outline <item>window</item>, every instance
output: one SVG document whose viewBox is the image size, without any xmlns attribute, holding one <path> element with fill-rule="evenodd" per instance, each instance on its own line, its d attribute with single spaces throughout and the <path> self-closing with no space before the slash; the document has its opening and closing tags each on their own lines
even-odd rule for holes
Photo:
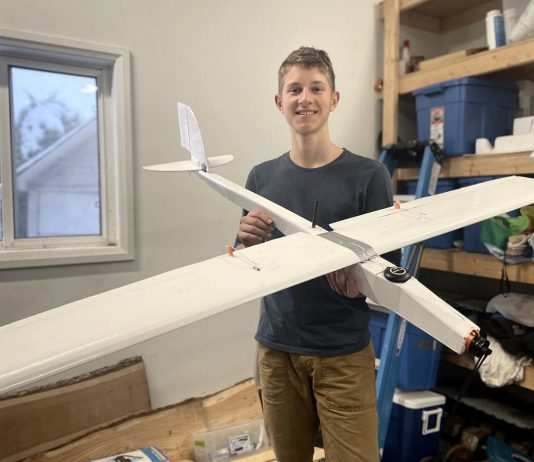
<svg viewBox="0 0 534 462">
<path fill-rule="evenodd" d="M 12 31 L 0 31 L 0 233 L 0 268 L 50 265 L 132 259 L 131 140 L 129 66 L 129 51 L 108 46 L 80 44 L 60 39 L 32 36 Z"/>
</svg>

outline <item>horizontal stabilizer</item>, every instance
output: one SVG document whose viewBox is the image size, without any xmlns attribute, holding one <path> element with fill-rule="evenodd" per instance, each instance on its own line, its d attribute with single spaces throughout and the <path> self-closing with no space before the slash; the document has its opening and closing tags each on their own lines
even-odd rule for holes
<svg viewBox="0 0 534 462">
<path fill-rule="evenodd" d="M 193 160 L 187 160 L 185 161 L 179 161 L 148 166 L 142 167 L 146 170 L 166 172 L 188 172 L 199 171 L 201 170 L 201 166 Z M 208 167 L 213 168 L 229 163 L 233 160 L 233 155 L 226 155 L 213 157 L 208 158 Z"/>
</svg>

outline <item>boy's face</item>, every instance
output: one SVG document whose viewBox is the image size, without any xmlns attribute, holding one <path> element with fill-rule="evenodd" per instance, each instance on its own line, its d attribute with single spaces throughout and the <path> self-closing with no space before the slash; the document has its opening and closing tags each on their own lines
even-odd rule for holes
<svg viewBox="0 0 534 462">
<path fill-rule="evenodd" d="M 318 67 L 306 68 L 298 64 L 289 68 L 283 79 L 282 86 L 279 94 L 275 96 L 276 105 L 283 114 L 294 132 L 304 135 L 320 132 L 322 130 L 327 130 L 327 123 L 329 115 L 336 107 L 339 100 L 339 93 L 333 91 L 326 75 Z"/>
</svg>

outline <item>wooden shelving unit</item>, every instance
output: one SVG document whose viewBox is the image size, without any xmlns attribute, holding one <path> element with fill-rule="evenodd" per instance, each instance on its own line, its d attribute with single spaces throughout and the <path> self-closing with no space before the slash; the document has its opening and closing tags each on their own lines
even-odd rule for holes
<svg viewBox="0 0 534 462">
<path fill-rule="evenodd" d="M 416 0 L 385 0 L 379 5 L 384 22 L 384 80 L 383 103 L 383 144 L 395 143 L 397 139 L 397 113 L 399 96 L 408 94 L 420 88 L 447 80 L 480 75 L 501 80 L 517 80 L 534 77 L 534 38 L 494 49 L 472 54 L 462 59 L 451 62 L 445 61 L 442 66 L 423 71 L 419 71 L 399 76 L 398 69 L 400 24 L 406 25 L 435 32 L 451 30 L 483 19 L 488 10 L 502 7 L 500 0 Z"/>
<path fill-rule="evenodd" d="M 397 114 L 399 97 L 420 88 L 446 80 L 484 74 L 495 78 L 516 80 L 528 75 L 531 79 L 534 75 L 534 38 L 495 49 L 472 54 L 451 62 L 444 60 L 442 65 L 429 70 L 410 73 L 400 77 L 398 73 L 399 35 L 400 23 L 433 31 L 445 31 L 481 20 L 490 9 L 501 8 L 501 2 L 492 0 L 450 0 L 446 2 L 439 0 L 385 0 L 380 6 L 384 24 L 384 81 L 383 104 L 383 144 L 395 143 L 397 136 Z M 519 153 L 488 155 L 468 155 L 444 159 L 439 178 L 459 178 L 463 177 L 526 174 L 534 174 L 534 157 L 528 152 Z M 500 278 L 502 263 L 493 256 L 463 252 L 425 249 L 420 267 L 469 275 L 493 278 Z M 507 266 L 509 279 L 534 285 L 534 262 Z M 415 168 L 401 168 L 395 173 L 398 181 L 418 179 L 419 170 Z"/>
<path fill-rule="evenodd" d="M 433 62 L 439 64 L 427 70 L 414 72 L 400 77 L 398 70 L 400 24 L 434 32 L 447 31 L 482 20 L 489 10 L 502 8 L 502 0 L 384 0 L 380 5 L 380 14 L 384 21 L 384 63 L 383 118 L 382 129 L 384 145 L 397 142 L 398 123 L 397 117 L 399 97 L 407 98 L 414 90 L 451 79 L 482 75 L 486 78 L 510 81 L 525 79 L 534 80 L 534 38 L 495 49 L 468 54 L 464 57 L 441 57 Z M 523 174 L 534 174 L 534 159 L 530 152 L 489 155 L 468 155 L 444 159 L 439 178 L 450 178 Z M 502 262 L 490 255 L 451 250 L 427 249 L 423 252 L 421 267 L 436 270 L 481 277 L 497 279 L 501 276 Z M 509 280 L 534 285 L 534 262 L 506 266 Z M 473 369 L 472 360 L 466 355 L 443 353 L 442 360 L 467 368 Z M 534 392 L 534 365 L 525 368 L 525 378 L 518 386 Z M 396 170 L 397 181 L 418 179 L 419 169 L 405 168 Z"/>
</svg>

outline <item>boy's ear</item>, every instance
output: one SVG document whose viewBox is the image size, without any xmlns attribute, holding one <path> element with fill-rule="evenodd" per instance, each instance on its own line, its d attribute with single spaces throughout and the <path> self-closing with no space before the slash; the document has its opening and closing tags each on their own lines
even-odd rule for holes
<svg viewBox="0 0 534 462">
<path fill-rule="evenodd" d="M 275 103 L 277 107 L 280 112 L 283 112 L 282 105 L 282 101 L 281 97 L 277 94 L 274 98 L 275 99 Z"/>
<path fill-rule="evenodd" d="M 339 92 L 337 91 L 336 91 L 332 93 L 331 102 L 331 112 L 333 112 L 336 108 L 339 102 L 340 96 Z"/>
</svg>

